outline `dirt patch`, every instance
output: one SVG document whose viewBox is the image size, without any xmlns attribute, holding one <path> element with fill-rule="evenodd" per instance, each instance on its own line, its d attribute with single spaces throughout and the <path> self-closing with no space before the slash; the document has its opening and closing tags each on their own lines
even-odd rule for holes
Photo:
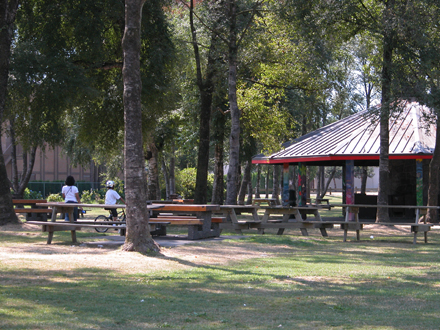
<svg viewBox="0 0 440 330">
<path fill-rule="evenodd" d="M 162 248 L 161 253 L 155 256 L 146 256 L 138 253 L 121 251 L 120 246 L 106 247 L 91 247 L 81 243 L 68 245 L 54 243 L 48 246 L 44 240 L 39 242 L 22 243 L 24 242 L 3 244 L 0 254 L 0 262 L 7 267 L 19 267 L 20 263 L 26 262 L 26 268 L 37 269 L 51 272 L 56 271 L 69 271 L 79 268 L 98 268 L 110 272 L 118 272 L 127 274 L 149 272 L 169 269 L 175 270 L 211 264 L 227 264 L 232 261 L 264 257 L 270 254 L 280 252 L 280 248 L 249 249 L 248 244 L 222 244 L 222 242 L 195 242 L 191 244 L 178 246 L 171 248 Z M 19 236 L 37 236 L 41 235 L 39 227 L 24 224 L 20 225 L 8 225 L 0 227 L 0 231 Z M 93 232 L 92 228 L 84 230 Z M 284 247 L 290 250 L 292 248 Z"/>
</svg>

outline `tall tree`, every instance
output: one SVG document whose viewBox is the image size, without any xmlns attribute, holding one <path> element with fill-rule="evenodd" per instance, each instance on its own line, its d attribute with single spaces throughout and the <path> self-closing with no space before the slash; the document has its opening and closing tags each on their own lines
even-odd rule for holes
<svg viewBox="0 0 440 330">
<path fill-rule="evenodd" d="M 5 107 L 7 95 L 7 90 L 9 74 L 9 67 L 11 47 L 14 29 L 14 22 L 19 4 L 19 0 L 1 0 L 0 3 L 0 124 L 2 124 L 5 111 Z M 6 169 L 2 148 L 0 143 L 0 225 L 8 223 L 18 223 L 18 220 L 13 208 L 12 199 Z"/>
<path fill-rule="evenodd" d="M 129 251 L 135 251 L 144 253 L 150 251 L 158 251 L 159 247 L 156 242 L 152 239 L 149 228 L 149 214 L 146 201 L 146 184 L 144 166 L 144 158 L 142 136 L 142 116 L 141 97 L 142 85 L 140 65 L 141 43 L 141 30 L 142 10 L 145 0 L 125 0 L 125 28 L 122 46 L 124 57 L 123 73 L 124 95 L 125 139 L 124 145 L 125 167 L 124 175 L 126 188 L 125 192 L 127 207 L 127 226 L 126 239 L 122 250 Z"/>
</svg>

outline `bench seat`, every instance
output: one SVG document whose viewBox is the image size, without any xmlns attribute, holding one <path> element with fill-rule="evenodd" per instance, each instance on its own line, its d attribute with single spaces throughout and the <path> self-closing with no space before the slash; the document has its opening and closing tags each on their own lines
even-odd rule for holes
<svg viewBox="0 0 440 330">
<path fill-rule="evenodd" d="M 50 214 L 52 213 L 52 209 L 45 209 L 39 208 L 41 209 L 33 208 L 16 208 L 14 209 L 15 213 L 46 213 Z"/>
</svg>

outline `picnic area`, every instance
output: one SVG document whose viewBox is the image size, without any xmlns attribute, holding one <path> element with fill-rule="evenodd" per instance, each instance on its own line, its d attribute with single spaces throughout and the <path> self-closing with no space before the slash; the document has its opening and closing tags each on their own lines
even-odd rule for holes
<svg viewBox="0 0 440 330">
<path fill-rule="evenodd" d="M 69 231 L 58 231 L 51 245 L 47 244 L 47 235 L 39 226 L 24 224 L 3 226 L 0 231 L 1 307 L 0 329 L 270 329 L 274 328 L 295 329 L 438 329 L 438 308 L 440 297 L 436 294 L 440 285 L 439 262 L 440 231 L 435 225 L 430 232 L 428 244 L 412 244 L 410 227 L 374 225 L 364 225 L 361 240 L 356 240 L 356 233 L 349 230 L 347 242 L 343 242 L 341 228 L 328 228 L 326 237 L 317 229 L 308 229 L 308 236 L 303 236 L 297 228 L 286 228 L 281 236 L 276 228 L 267 228 L 264 235 L 251 228 L 243 229 L 241 235 L 232 228 L 223 230 L 220 237 L 188 240 L 186 226 L 168 226 L 166 238 L 154 237 L 162 247 L 160 254 L 123 253 L 120 248 L 124 238 L 114 228 L 100 234 L 91 226 L 76 232 L 77 244 L 72 244 Z M 90 207 L 81 222 L 93 218 L 103 210 Z M 253 219 L 252 213 L 237 215 L 238 219 Z M 258 213 L 260 220 L 264 213 L 262 208 Z M 329 210 L 320 210 L 324 218 Z"/>
</svg>

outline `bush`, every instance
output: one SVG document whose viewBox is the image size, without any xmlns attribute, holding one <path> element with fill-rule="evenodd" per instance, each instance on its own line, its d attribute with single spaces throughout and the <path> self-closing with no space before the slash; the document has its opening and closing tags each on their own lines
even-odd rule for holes
<svg viewBox="0 0 440 330">
<path fill-rule="evenodd" d="M 176 193 L 180 195 L 186 199 L 190 199 L 194 198 L 195 192 L 197 168 L 187 168 L 180 171 L 176 171 Z M 212 196 L 212 190 L 214 178 L 213 174 L 208 174 L 207 200 L 210 201 Z"/>
<path fill-rule="evenodd" d="M 47 201 L 50 202 L 64 202 L 64 199 L 63 199 L 61 194 L 59 193 L 57 194 L 51 194 L 47 197 Z"/>
<path fill-rule="evenodd" d="M 82 203 L 95 204 L 102 204 L 103 202 L 102 196 L 101 195 L 98 190 L 91 189 L 89 190 L 84 190 L 81 194 L 81 201 Z"/>
<path fill-rule="evenodd" d="M 42 193 L 41 192 L 33 191 L 28 188 L 26 188 L 24 192 L 23 197 L 25 199 L 43 199 Z"/>
</svg>

